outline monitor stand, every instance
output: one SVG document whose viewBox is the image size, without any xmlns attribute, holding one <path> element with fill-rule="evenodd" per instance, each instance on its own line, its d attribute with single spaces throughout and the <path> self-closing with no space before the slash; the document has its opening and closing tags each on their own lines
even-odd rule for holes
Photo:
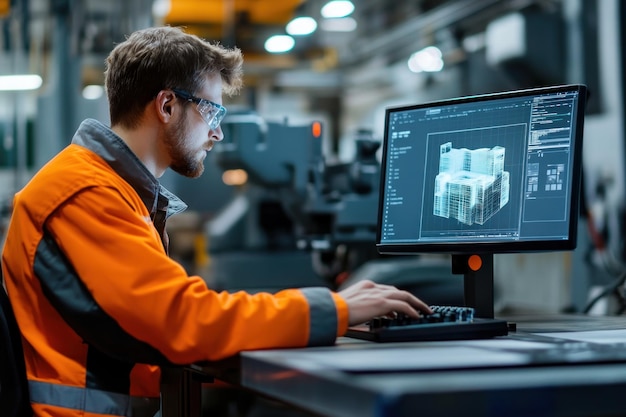
<svg viewBox="0 0 626 417">
<path fill-rule="evenodd" d="M 452 254 L 452 274 L 464 274 L 464 290 L 465 306 L 475 308 L 475 316 L 481 318 L 494 318 L 494 293 L 493 253 L 486 254 L 460 255 Z"/>
</svg>

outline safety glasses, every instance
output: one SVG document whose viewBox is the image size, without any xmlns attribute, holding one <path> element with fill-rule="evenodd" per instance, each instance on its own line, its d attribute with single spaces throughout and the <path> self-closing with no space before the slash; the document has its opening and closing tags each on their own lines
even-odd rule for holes
<svg viewBox="0 0 626 417">
<path fill-rule="evenodd" d="M 171 90 L 180 98 L 197 104 L 196 108 L 204 120 L 212 130 L 217 129 L 224 117 L 227 111 L 225 107 L 221 105 L 208 100 L 197 97 L 184 90 L 176 89 Z"/>
</svg>

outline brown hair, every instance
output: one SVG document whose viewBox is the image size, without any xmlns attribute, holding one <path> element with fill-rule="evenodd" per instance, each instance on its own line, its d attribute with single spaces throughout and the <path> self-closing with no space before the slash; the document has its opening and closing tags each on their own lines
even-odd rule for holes
<svg viewBox="0 0 626 417">
<path fill-rule="evenodd" d="M 105 84 L 109 102 L 111 126 L 119 124 L 128 128 L 134 127 L 138 124 L 145 107 L 161 90 L 169 88 L 180 88 L 194 93 L 203 87 L 206 77 L 215 74 L 221 74 L 224 92 L 229 95 L 237 93 L 242 85 L 242 70 L 243 58 L 240 50 L 236 48 L 228 49 L 217 43 L 210 43 L 194 35 L 187 34 L 180 28 L 166 26 L 145 29 L 134 32 L 123 42 L 117 45 L 106 59 Z"/>
</svg>

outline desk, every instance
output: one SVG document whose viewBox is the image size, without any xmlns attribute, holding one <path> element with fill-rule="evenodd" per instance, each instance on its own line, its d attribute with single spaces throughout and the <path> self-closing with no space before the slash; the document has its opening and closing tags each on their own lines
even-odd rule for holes
<svg viewBox="0 0 626 417">
<path fill-rule="evenodd" d="M 245 352 L 240 355 L 239 373 L 228 375 L 231 382 L 258 393 L 321 415 L 342 417 L 425 416 L 606 416 L 626 414 L 626 329 L 626 317 L 559 316 L 550 318 L 515 317 L 519 330 L 506 337 L 483 341 L 426 342 L 377 344 L 341 338 L 335 346 L 328 347 Z M 205 367 L 204 372 L 216 374 L 215 367 Z"/>
</svg>

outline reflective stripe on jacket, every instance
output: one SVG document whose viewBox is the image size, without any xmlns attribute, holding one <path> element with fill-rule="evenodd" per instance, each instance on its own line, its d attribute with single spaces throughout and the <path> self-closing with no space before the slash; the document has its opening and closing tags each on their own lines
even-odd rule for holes
<svg viewBox="0 0 626 417">
<path fill-rule="evenodd" d="M 75 415 L 77 410 L 81 410 L 81 416 L 132 416 L 133 411 L 140 411 L 141 415 L 155 415 L 159 408 L 160 398 L 141 398 L 89 388 L 83 388 L 36 381 L 29 381 L 29 388 L 34 414 L 44 416 Z"/>
<path fill-rule="evenodd" d="M 346 330 L 348 317 L 345 301 L 325 288 L 287 290 L 274 294 L 220 293 L 210 290 L 201 277 L 187 275 L 183 267 L 166 256 L 165 217 L 177 210 L 178 200 L 164 190 L 126 146 L 110 129 L 91 119 L 82 124 L 71 144 L 45 166 L 14 199 L 14 208 L 2 257 L 2 266 L 10 299 L 21 331 L 34 411 L 41 416 L 73 416 L 128 415 L 131 396 L 158 396 L 158 365 L 190 363 L 224 358 L 245 350 L 330 344 Z"/>
</svg>

